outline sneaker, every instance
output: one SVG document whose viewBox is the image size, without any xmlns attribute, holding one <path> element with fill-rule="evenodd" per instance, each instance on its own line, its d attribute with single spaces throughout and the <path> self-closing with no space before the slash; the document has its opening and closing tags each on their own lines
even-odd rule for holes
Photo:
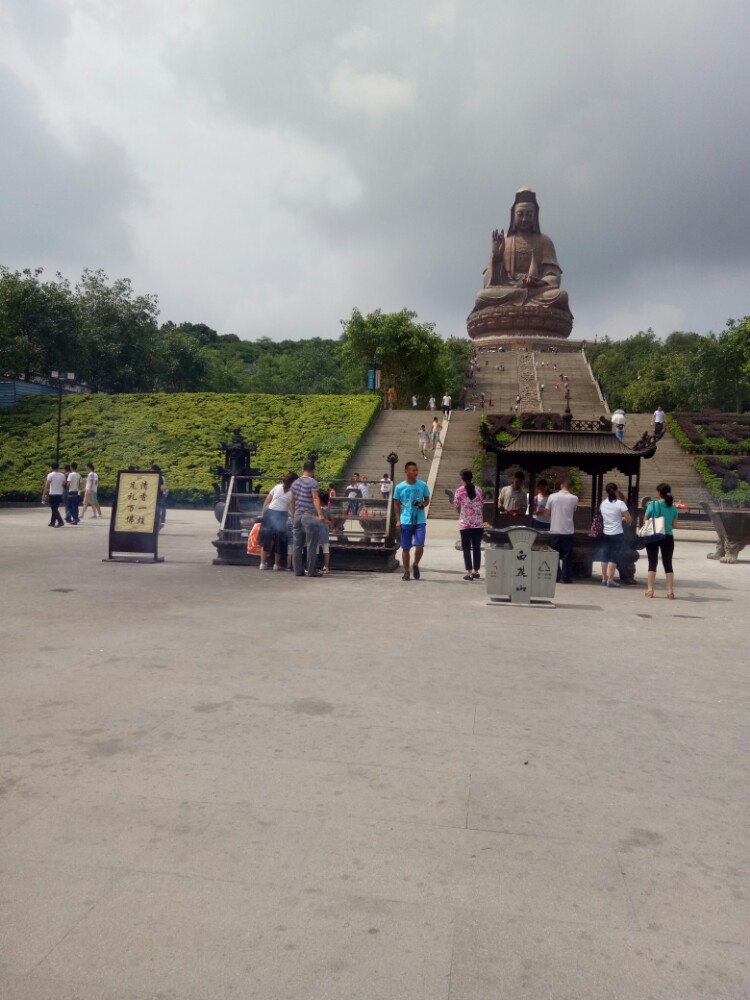
<svg viewBox="0 0 750 1000">
<path fill-rule="evenodd" d="M 280 571 L 281 569 L 280 565 L 274 564 L 272 568 L 273 571 Z"/>
<path fill-rule="evenodd" d="M 262 572 L 263 571 L 269 570 L 271 568 L 265 563 L 261 563 L 259 564 L 259 568 Z"/>
<path fill-rule="evenodd" d="M 412 570 L 413 574 L 415 580 L 419 580 L 421 575 L 420 570 L 418 565 L 414 565 Z"/>
<path fill-rule="evenodd" d="M 609 580 L 611 581 L 607 581 L 606 586 L 609 588 L 619 588 L 620 586 L 621 585 L 613 580 Z"/>
<path fill-rule="evenodd" d="M 411 580 L 410 579 L 410 573 L 407 571 L 405 571 L 402 576 L 402 580 L 407 581 Z"/>
</svg>

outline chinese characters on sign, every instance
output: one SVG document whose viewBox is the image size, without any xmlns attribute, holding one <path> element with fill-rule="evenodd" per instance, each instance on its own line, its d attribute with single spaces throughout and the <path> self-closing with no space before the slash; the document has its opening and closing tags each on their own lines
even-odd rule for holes
<svg viewBox="0 0 750 1000">
<path fill-rule="evenodd" d="M 130 532 L 153 533 L 155 529 L 157 513 L 159 488 L 159 473 L 126 473 L 120 475 L 118 484 L 117 507 L 114 528 L 116 532 Z"/>
<path fill-rule="evenodd" d="M 486 554 L 486 569 L 487 593 L 491 600 L 507 599 L 512 603 L 528 605 L 532 600 L 548 601 L 554 597 L 557 565 L 556 554 L 545 544 L 546 540 L 533 529 L 519 526 L 505 530 L 508 543 L 489 545 Z"/>
<path fill-rule="evenodd" d="M 527 590 L 527 585 L 524 581 L 528 580 L 528 575 L 524 564 L 530 553 L 530 547 L 527 552 L 526 548 L 517 548 L 515 558 L 520 564 L 516 569 L 513 589 L 516 595 L 526 594 Z"/>
</svg>

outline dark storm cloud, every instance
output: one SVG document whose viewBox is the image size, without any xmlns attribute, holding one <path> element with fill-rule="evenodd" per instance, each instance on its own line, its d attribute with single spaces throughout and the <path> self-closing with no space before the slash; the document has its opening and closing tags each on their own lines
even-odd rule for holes
<svg viewBox="0 0 750 1000">
<path fill-rule="evenodd" d="M 744 126 L 750 111 L 744 40 L 750 33 L 750 6 L 732 2 L 717 10 L 701 3 L 630 4 L 624 8 L 584 2 L 532 9 L 468 2 L 416 6 L 324 3 L 296 11 L 258 4 L 225 6 L 206 35 L 179 56 L 175 67 L 218 113 L 254 124 L 280 123 L 344 155 L 363 185 L 364 196 L 343 208 L 302 200 L 293 207 L 320 239 L 349 248 L 369 282 L 368 304 L 411 304 L 454 327 L 469 310 L 488 251 L 491 228 L 506 225 L 514 189 L 530 183 L 539 192 L 544 230 L 554 237 L 579 321 L 652 303 L 683 311 L 687 325 L 705 325 L 712 280 L 727 273 L 748 273 L 750 133 Z M 403 81 L 411 98 L 378 111 L 337 99 L 331 84 L 343 67 L 355 83 L 366 74 L 392 75 Z M 725 306 L 710 302 L 720 324 L 730 311 L 747 310 L 745 289 L 737 288 Z"/>
<path fill-rule="evenodd" d="M 95 62 L 104 101 L 79 78 L 68 125 L 81 136 L 77 115 L 98 128 L 73 150 L 55 137 L 20 90 L 14 95 L 35 121 L 16 169 L 33 159 L 35 171 L 48 178 L 44 149 L 49 141 L 74 204 L 93 219 L 86 246 L 99 243 L 102 255 L 121 237 L 123 213 L 136 231 L 139 248 L 131 275 L 144 290 L 160 292 L 165 315 L 197 318 L 244 335 L 333 335 L 352 307 L 414 308 L 446 333 L 461 333 L 485 266 L 492 228 L 506 226 L 514 191 L 527 184 L 538 190 L 543 228 L 556 243 L 580 337 L 606 331 L 619 337 L 651 324 L 664 335 L 676 326 L 701 330 L 722 325 L 727 316 L 747 314 L 750 279 L 750 134 L 746 128 L 750 107 L 745 39 L 750 35 L 750 4 L 735 0 L 711 8 L 701 0 L 638 2 L 618 6 L 578 0 L 561 5 L 488 5 L 477 0 L 322 0 L 308 5 L 247 0 L 167 0 L 162 4 L 68 0 L 55 32 L 66 39 L 68 77 L 77 63 Z M 62 247 L 67 218 L 57 222 L 52 194 L 36 208 L 31 185 L 20 178 L 17 186 L 28 211 L 16 215 L 5 245 Z M 133 170 L 144 179 L 149 211 L 133 203 Z M 37 86 L 40 101 L 49 96 L 50 80 Z M 134 162 L 126 168 L 118 147 Z"/>
<path fill-rule="evenodd" d="M 94 267 L 107 263 L 121 263 L 131 260 L 131 231 L 127 216 L 141 192 L 121 147 L 98 128 L 83 127 L 73 141 L 63 140 L 43 117 L 38 100 L 8 71 L 0 68 L 0 133 L 4 136 L 0 193 L 0 263 L 16 267 L 44 264 L 57 268 L 72 260 Z"/>
</svg>

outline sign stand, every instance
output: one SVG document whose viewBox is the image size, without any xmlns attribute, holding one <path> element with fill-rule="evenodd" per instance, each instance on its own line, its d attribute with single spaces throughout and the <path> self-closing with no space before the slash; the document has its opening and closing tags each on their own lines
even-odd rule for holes
<svg viewBox="0 0 750 1000">
<path fill-rule="evenodd" d="M 117 486 L 110 521 L 108 558 L 101 561 L 148 563 L 164 562 L 163 558 L 158 555 L 160 473 L 149 471 L 145 472 L 128 470 L 118 472 Z M 134 554 L 135 558 L 130 555 L 113 555 L 114 552 Z M 138 555 L 150 555 L 152 558 L 139 558 Z"/>
</svg>

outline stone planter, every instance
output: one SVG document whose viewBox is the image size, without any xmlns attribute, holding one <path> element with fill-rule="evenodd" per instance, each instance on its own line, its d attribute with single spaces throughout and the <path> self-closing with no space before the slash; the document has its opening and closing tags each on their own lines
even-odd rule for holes
<svg viewBox="0 0 750 1000">
<path fill-rule="evenodd" d="M 364 542 L 369 543 L 373 536 L 384 536 L 386 528 L 386 518 L 385 511 L 364 509 L 357 519 L 362 529 Z"/>
<path fill-rule="evenodd" d="M 704 501 L 701 505 L 710 518 L 719 536 L 715 552 L 708 554 L 707 558 L 714 559 L 727 564 L 737 563 L 739 554 L 750 542 L 750 510 L 715 510 Z"/>
<path fill-rule="evenodd" d="M 346 517 L 345 510 L 340 507 L 335 507 L 331 506 L 326 512 L 327 519 L 332 520 L 333 525 L 330 532 L 340 541 L 346 541 L 345 527 Z"/>
</svg>

